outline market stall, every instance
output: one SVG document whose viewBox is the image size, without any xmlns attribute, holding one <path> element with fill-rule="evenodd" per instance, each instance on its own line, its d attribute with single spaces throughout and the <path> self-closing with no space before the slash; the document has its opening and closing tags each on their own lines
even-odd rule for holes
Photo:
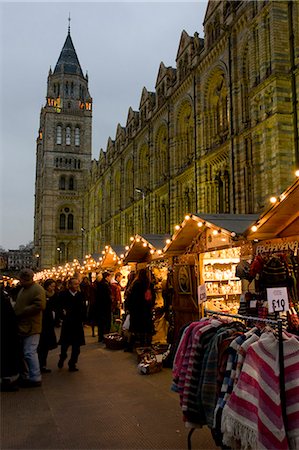
<svg viewBox="0 0 299 450">
<path fill-rule="evenodd" d="M 297 179 L 290 187 L 277 198 L 272 199 L 273 205 L 259 217 L 257 221 L 246 231 L 247 240 L 254 242 L 254 258 L 249 271 L 250 275 L 255 281 L 254 304 L 252 300 L 252 296 L 248 298 L 247 305 L 251 300 L 252 312 L 257 315 L 273 313 L 280 313 L 287 316 L 289 331 L 299 333 L 299 319 L 297 315 L 299 308 L 299 180 Z"/>
<path fill-rule="evenodd" d="M 198 307 L 198 286 L 204 286 L 205 296 L 205 307 L 222 311 L 229 311 L 234 312 L 238 310 L 240 296 L 243 289 L 242 282 L 236 275 L 236 266 L 243 259 L 252 258 L 252 245 L 244 238 L 243 234 L 249 225 L 257 219 L 257 215 L 241 215 L 219 214 L 212 215 L 204 214 L 191 214 L 186 216 L 182 224 L 175 226 L 176 230 L 170 241 L 164 249 L 164 256 L 170 258 L 174 273 L 174 298 L 173 307 L 175 314 L 175 334 L 187 322 L 198 319 L 202 314 Z"/>
</svg>

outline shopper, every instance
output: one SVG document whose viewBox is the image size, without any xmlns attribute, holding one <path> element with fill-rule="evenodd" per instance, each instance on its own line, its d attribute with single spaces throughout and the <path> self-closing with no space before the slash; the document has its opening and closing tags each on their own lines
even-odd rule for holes
<svg viewBox="0 0 299 450">
<path fill-rule="evenodd" d="M 69 370 L 71 372 L 75 372 L 79 370 L 76 366 L 80 352 L 80 347 L 85 344 L 85 339 L 84 334 L 83 323 L 85 315 L 85 307 L 83 295 L 79 290 L 79 280 L 76 278 L 71 278 L 68 285 L 68 289 L 60 294 L 60 306 L 62 309 L 61 315 L 63 319 L 61 329 L 60 341 L 61 349 L 60 358 L 58 362 L 58 368 L 62 368 L 67 357 L 67 352 L 69 347 L 72 346 L 71 356 L 68 362 Z"/>
<path fill-rule="evenodd" d="M 110 283 L 112 278 L 112 273 L 105 271 L 107 272 L 103 272 L 102 278 L 100 282 L 96 282 L 95 299 L 95 311 L 98 327 L 98 342 L 102 342 L 104 338 L 104 334 L 110 333 L 111 327 L 112 301 L 112 294 L 111 287 Z"/>
<path fill-rule="evenodd" d="M 52 279 L 47 279 L 44 283 L 44 287 L 46 294 L 46 307 L 43 312 L 42 329 L 38 349 L 38 353 L 41 373 L 50 373 L 51 371 L 47 366 L 47 358 L 49 350 L 57 348 L 57 341 L 55 331 L 55 320 L 56 312 L 58 308 L 57 296 L 56 292 L 56 282 Z"/>
<path fill-rule="evenodd" d="M 130 332 L 133 333 L 135 342 L 139 342 L 140 346 L 147 346 L 151 344 L 151 341 L 154 330 L 152 316 L 152 310 L 155 303 L 155 293 L 146 269 L 141 269 L 138 273 L 136 278 L 132 285 L 126 301 L 126 306 L 130 315 Z M 133 344 L 133 340 L 131 340 L 131 345 Z"/>
<path fill-rule="evenodd" d="M 13 307 L 12 307 L 10 298 L 2 283 L 0 288 L 1 308 L 1 338 L 0 342 L 1 346 L 1 363 L 0 367 L 1 373 L 1 391 L 14 391 L 18 390 L 17 381 L 18 383 L 20 365 L 21 361 L 20 354 L 18 330 L 17 321 Z"/>
<path fill-rule="evenodd" d="M 121 272 L 117 272 L 114 277 L 114 278 L 111 283 L 112 299 L 112 314 L 114 318 L 115 319 L 120 318 L 120 312 L 122 304 L 122 300 L 121 293 L 122 289 L 120 283 L 123 277 L 122 273 Z"/>
<path fill-rule="evenodd" d="M 87 276 L 85 276 L 80 284 L 80 289 L 83 295 L 85 302 L 85 317 L 84 322 L 87 323 L 88 321 L 89 314 L 90 308 L 91 308 L 94 301 L 94 289 L 92 285 L 92 284 Z"/>
<path fill-rule="evenodd" d="M 34 275 L 32 269 L 23 269 L 19 275 L 21 287 L 16 300 L 15 309 L 15 313 L 17 317 L 19 334 L 21 339 L 21 346 L 23 354 L 24 364 L 21 375 L 22 379 L 22 385 L 25 387 L 34 387 L 41 386 L 41 374 L 37 350 L 39 342 L 42 325 L 42 312 L 45 308 L 46 304 L 46 295 L 43 287 L 33 281 Z"/>
</svg>

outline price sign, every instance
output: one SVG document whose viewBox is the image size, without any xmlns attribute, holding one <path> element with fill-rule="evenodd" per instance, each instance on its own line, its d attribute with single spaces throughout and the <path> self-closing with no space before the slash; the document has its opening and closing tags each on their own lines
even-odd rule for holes
<svg viewBox="0 0 299 450">
<path fill-rule="evenodd" d="M 288 299 L 287 288 L 285 287 L 279 287 L 275 288 L 267 288 L 268 309 L 270 313 L 275 312 L 279 312 L 288 311 L 289 309 L 289 303 Z"/>
<path fill-rule="evenodd" d="M 199 305 L 207 300 L 206 285 L 204 284 L 198 286 L 198 303 Z"/>
</svg>

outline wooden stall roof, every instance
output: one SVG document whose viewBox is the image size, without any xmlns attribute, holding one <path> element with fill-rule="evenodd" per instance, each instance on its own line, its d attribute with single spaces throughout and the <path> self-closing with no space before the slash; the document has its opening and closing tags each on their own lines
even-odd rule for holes
<svg viewBox="0 0 299 450">
<path fill-rule="evenodd" d="M 279 198 L 269 209 L 260 216 L 255 224 L 258 230 L 254 231 L 249 227 L 246 233 L 246 237 L 250 240 L 263 240 L 295 236 L 299 236 L 299 179 L 297 179 Z"/>
<path fill-rule="evenodd" d="M 165 245 L 166 240 L 170 238 L 170 235 L 146 234 L 142 235 L 136 234 L 131 244 L 128 251 L 126 253 L 123 261 L 126 265 L 126 263 L 135 262 L 135 263 L 149 261 L 155 258 L 160 257 L 160 253 Z"/>
<path fill-rule="evenodd" d="M 107 269 L 116 267 L 123 256 L 125 252 L 125 247 L 123 246 L 118 245 L 114 245 L 112 246 L 106 246 L 104 252 L 105 252 L 102 257 L 101 265 L 100 265 L 102 269 Z"/>
<path fill-rule="evenodd" d="M 235 236 L 243 234 L 250 224 L 254 223 L 258 217 L 258 215 L 252 214 L 243 215 L 229 214 L 192 214 L 186 217 L 179 227 L 180 227 L 173 235 L 170 243 L 165 246 L 163 250 L 165 256 L 174 256 L 183 254 L 188 246 L 190 246 L 194 238 L 201 234 L 206 227 L 213 229 L 221 229 L 223 232 L 228 234 L 235 233 Z M 200 227 L 201 223 L 205 225 L 205 227 Z"/>
</svg>

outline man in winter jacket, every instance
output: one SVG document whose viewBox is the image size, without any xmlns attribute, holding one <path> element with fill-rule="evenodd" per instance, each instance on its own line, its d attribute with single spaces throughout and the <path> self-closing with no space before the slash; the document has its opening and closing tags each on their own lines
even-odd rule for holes
<svg viewBox="0 0 299 450">
<path fill-rule="evenodd" d="M 17 296 L 15 307 L 15 312 L 18 323 L 18 329 L 21 340 L 24 363 L 24 367 L 22 373 L 22 385 L 26 387 L 34 387 L 41 386 L 41 375 L 37 349 L 39 342 L 42 325 L 42 312 L 45 308 L 46 302 L 46 297 L 44 289 L 33 281 L 34 273 L 31 269 L 23 269 L 19 275 L 21 288 Z"/>
</svg>

